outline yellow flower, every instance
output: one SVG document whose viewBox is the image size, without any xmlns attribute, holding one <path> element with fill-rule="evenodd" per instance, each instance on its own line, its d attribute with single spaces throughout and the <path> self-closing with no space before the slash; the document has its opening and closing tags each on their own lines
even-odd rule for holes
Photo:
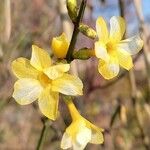
<svg viewBox="0 0 150 150">
<path fill-rule="evenodd" d="M 44 115 L 50 119 L 55 120 L 57 116 L 58 111 L 59 93 L 59 92 L 64 94 L 67 95 L 82 95 L 82 90 L 83 86 L 81 81 L 78 77 L 70 75 L 66 73 L 69 70 L 70 66 L 69 64 L 62 64 L 52 65 L 51 59 L 46 51 L 34 45 L 32 47 L 32 55 L 30 60 L 29 60 L 25 58 L 19 58 L 13 61 L 12 63 L 12 67 L 13 73 L 20 79 L 15 83 L 14 88 L 13 97 L 19 104 L 24 105 L 29 104 L 38 99 L 39 108 Z"/>
<path fill-rule="evenodd" d="M 130 38 L 125 40 L 121 40 L 123 37 L 125 30 L 125 22 L 123 18 L 122 17 L 118 17 L 114 16 L 110 19 L 110 33 L 108 33 L 108 31 L 106 23 L 102 17 L 99 17 L 96 22 L 96 28 L 99 40 L 96 42 L 95 43 L 95 54 L 98 59 L 99 57 L 99 62 L 98 69 L 100 74 L 106 79 L 111 79 L 119 74 L 119 65 L 124 68 L 128 70 L 132 68 L 133 66 L 132 58 L 131 55 L 133 55 L 137 53 L 142 49 L 143 43 L 139 36 L 134 36 Z"/>
<path fill-rule="evenodd" d="M 52 40 L 52 50 L 54 54 L 57 58 L 61 58 L 61 59 L 65 58 L 68 50 L 69 44 L 69 42 L 65 33 L 62 33 L 60 36 L 56 37 L 55 36 Z"/>
<path fill-rule="evenodd" d="M 61 144 L 61 148 L 63 149 L 67 149 L 73 147 L 74 150 L 83 150 L 86 146 L 88 142 L 95 144 L 99 144 L 103 143 L 104 139 L 103 140 L 103 135 L 102 133 L 103 129 L 99 128 L 81 116 L 77 110 L 72 102 L 69 102 L 68 105 L 69 110 L 72 118 L 72 122 L 70 126 L 67 128 L 62 138 Z"/>
</svg>

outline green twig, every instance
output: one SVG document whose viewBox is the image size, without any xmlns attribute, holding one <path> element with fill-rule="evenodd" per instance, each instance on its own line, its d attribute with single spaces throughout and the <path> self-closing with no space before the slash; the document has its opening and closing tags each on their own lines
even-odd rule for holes
<svg viewBox="0 0 150 150">
<path fill-rule="evenodd" d="M 43 145 L 45 140 L 46 133 L 49 126 L 48 121 L 50 120 L 46 119 L 42 119 L 43 125 L 42 131 L 41 132 L 40 137 L 38 141 L 38 143 L 36 149 L 37 150 L 42 150 Z"/>
<path fill-rule="evenodd" d="M 76 22 L 74 22 L 74 29 L 71 40 L 68 50 L 66 57 L 66 59 L 69 63 L 70 62 L 73 60 L 72 54 L 73 55 L 74 48 L 77 40 L 77 36 L 79 32 L 79 26 L 81 21 L 83 17 L 84 12 L 86 5 L 87 0 L 82 0 L 82 3 L 81 3 L 79 11 Z"/>
</svg>

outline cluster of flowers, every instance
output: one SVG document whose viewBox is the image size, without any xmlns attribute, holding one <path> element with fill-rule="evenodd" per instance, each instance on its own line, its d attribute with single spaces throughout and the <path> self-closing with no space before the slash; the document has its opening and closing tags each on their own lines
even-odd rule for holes
<svg viewBox="0 0 150 150">
<path fill-rule="evenodd" d="M 70 64 L 67 63 L 53 62 L 48 53 L 48 52 L 42 49 L 35 45 L 32 45 L 32 55 L 30 60 L 23 58 L 18 58 L 12 62 L 12 70 L 18 79 L 15 84 L 14 87 L 13 97 L 19 104 L 24 105 L 29 104 L 38 99 L 38 104 L 41 111 L 46 117 L 52 120 L 56 120 L 58 116 L 59 93 L 71 96 L 76 96 L 84 94 L 82 93 L 83 86 L 82 81 L 76 76 L 70 75 L 68 72 L 70 68 Z M 124 68 L 128 70 L 132 68 L 133 66 L 131 55 L 138 53 L 142 49 L 143 43 L 139 36 L 135 36 L 125 40 L 121 40 L 124 34 L 125 30 L 125 22 L 123 18 L 114 16 L 110 20 L 110 33 L 108 32 L 107 25 L 103 18 L 99 17 L 96 22 L 96 30 L 98 38 L 93 49 L 95 56 L 99 59 L 98 70 L 101 75 L 106 79 L 111 79 L 118 75 L 119 71 L 119 65 Z M 70 126 L 66 129 L 61 142 L 61 148 L 66 149 L 72 147 L 75 149 L 80 150 L 84 149 L 88 142 L 95 144 L 101 144 L 104 140 L 102 132 L 103 132 L 103 129 L 99 128 L 91 123 L 80 115 L 72 101 L 69 97 L 65 100 L 72 118 L 72 122 Z M 69 42 L 64 32 L 63 34 L 58 37 L 53 38 L 52 43 L 52 50 L 54 54 L 57 58 L 65 59 L 69 46 Z"/>
</svg>

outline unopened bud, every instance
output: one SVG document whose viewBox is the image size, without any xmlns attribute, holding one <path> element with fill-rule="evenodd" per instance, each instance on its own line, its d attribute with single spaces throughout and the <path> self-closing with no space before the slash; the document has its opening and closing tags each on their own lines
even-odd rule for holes
<svg viewBox="0 0 150 150">
<path fill-rule="evenodd" d="M 67 38 L 65 33 L 62 33 L 60 36 L 56 37 L 55 36 L 52 40 L 52 50 L 54 54 L 57 58 L 61 58 L 61 59 L 65 58 L 68 50 L 69 44 L 69 42 Z"/>
<path fill-rule="evenodd" d="M 82 23 L 81 23 L 79 27 L 80 32 L 81 32 L 86 36 L 90 38 L 95 39 L 97 35 L 95 30 L 90 27 L 89 26 Z"/>
<path fill-rule="evenodd" d="M 72 21 L 75 22 L 77 17 L 77 1 L 75 0 L 67 0 L 67 5 L 68 13 Z"/>
</svg>

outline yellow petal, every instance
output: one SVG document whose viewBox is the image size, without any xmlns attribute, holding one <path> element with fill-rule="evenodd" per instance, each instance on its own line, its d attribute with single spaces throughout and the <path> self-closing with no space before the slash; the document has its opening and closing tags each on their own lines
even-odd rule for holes
<svg viewBox="0 0 150 150">
<path fill-rule="evenodd" d="M 41 111 L 43 114 L 44 115 L 50 119 L 52 120 L 56 120 L 58 113 L 58 108 L 59 98 L 59 94 L 56 92 L 52 92 L 48 86 L 41 94 L 38 101 L 39 107 Z"/>
<path fill-rule="evenodd" d="M 134 36 L 130 38 L 125 40 L 123 40 L 116 46 L 120 49 L 122 49 L 126 51 L 131 55 L 137 54 L 142 48 L 143 46 L 143 40 L 140 40 L 142 39 L 138 36 Z"/>
<path fill-rule="evenodd" d="M 81 128 L 80 129 L 76 136 L 76 140 L 78 144 L 82 145 L 83 149 L 91 139 L 91 129 L 90 129 L 85 126 Z"/>
<path fill-rule="evenodd" d="M 118 17 L 114 16 L 110 19 L 110 41 L 113 42 L 117 43 L 118 42 L 122 39 L 123 36 L 125 31 L 125 25 L 126 27 L 125 22 L 125 21 L 122 17 Z"/>
<path fill-rule="evenodd" d="M 109 60 L 109 56 L 107 52 L 106 46 L 102 43 L 99 41 L 97 42 L 95 42 L 95 54 L 97 58 L 101 58 L 102 60 L 107 61 Z"/>
<path fill-rule="evenodd" d="M 68 64 L 57 64 L 59 65 L 52 66 L 48 68 L 44 69 L 44 72 L 49 78 L 53 80 L 59 77 L 61 77 L 64 73 L 65 72 L 69 71 L 70 67 L 70 65 Z"/>
<path fill-rule="evenodd" d="M 55 91 L 59 92 L 66 95 L 82 95 L 83 91 L 82 93 L 83 86 L 82 81 L 77 77 L 72 75 L 66 74 L 65 74 L 59 78 L 56 79 L 52 81 L 52 90 Z"/>
<path fill-rule="evenodd" d="M 106 79 L 111 79 L 118 75 L 119 71 L 119 67 L 118 60 L 117 60 L 114 58 L 110 58 L 109 62 L 106 62 L 100 59 L 99 62 L 98 69 L 100 74 Z"/>
<path fill-rule="evenodd" d="M 19 58 L 15 60 L 12 62 L 12 70 L 15 75 L 19 78 L 32 78 L 37 79 L 37 77 L 39 73 L 39 71 L 37 70 L 31 65 L 29 60 L 25 58 Z"/>
<path fill-rule="evenodd" d="M 117 50 L 118 60 L 120 65 L 124 68 L 128 70 L 130 70 L 133 66 L 132 58 L 129 53 L 124 50 L 118 49 Z"/>
<path fill-rule="evenodd" d="M 32 54 L 30 62 L 32 66 L 34 66 L 37 70 L 41 71 L 45 68 L 47 68 L 51 66 L 51 59 L 48 53 L 44 50 L 40 48 L 35 45 L 32 45 Z"/>
<path fill-rule="evenodd" d="M 61 142 L 61 148 L 63 149 L 67 149 L 72 147 L 72 138 L 65 132 L 63 135 Z"/>
<path fill-rule="evenodd" d="M 54 54 L 57 58 L 65 58 L 68 50 L 69 44 L 69 42 L 67 38 L 65 33 L 62 33 L 60 36 L 56 37 L 55 36 L 52 40 L 52 50 Z"/>
<path fill-rule="evenodd" d="M 102 133 L 100 132 L 92 131 L 92 135 L 90 143 L 97 144 L 102 144 L 104 142 L 104 138 Z"/>
<path fill-rule="evenodd" d="M 19 104 L 24 105 L 29 104 L 36 100 L 39 96 L 41 92 L 43 89 L 39 82 L 38 81 L 34 79 L 30 79 L 24 78 L 25 79 L 20 79 L 15 83 L 14 88 L 13 97 Z"/>
<path fill-rule="evenodd" d="M 104 43 L 106 43 L 108 39 L 108 32 L 107 25 L 105 21 L 102 17 L 98 17 L 98 19 L 96 21 L 96 29 L 98 36 L 99 40 Z"/>
</svg>

